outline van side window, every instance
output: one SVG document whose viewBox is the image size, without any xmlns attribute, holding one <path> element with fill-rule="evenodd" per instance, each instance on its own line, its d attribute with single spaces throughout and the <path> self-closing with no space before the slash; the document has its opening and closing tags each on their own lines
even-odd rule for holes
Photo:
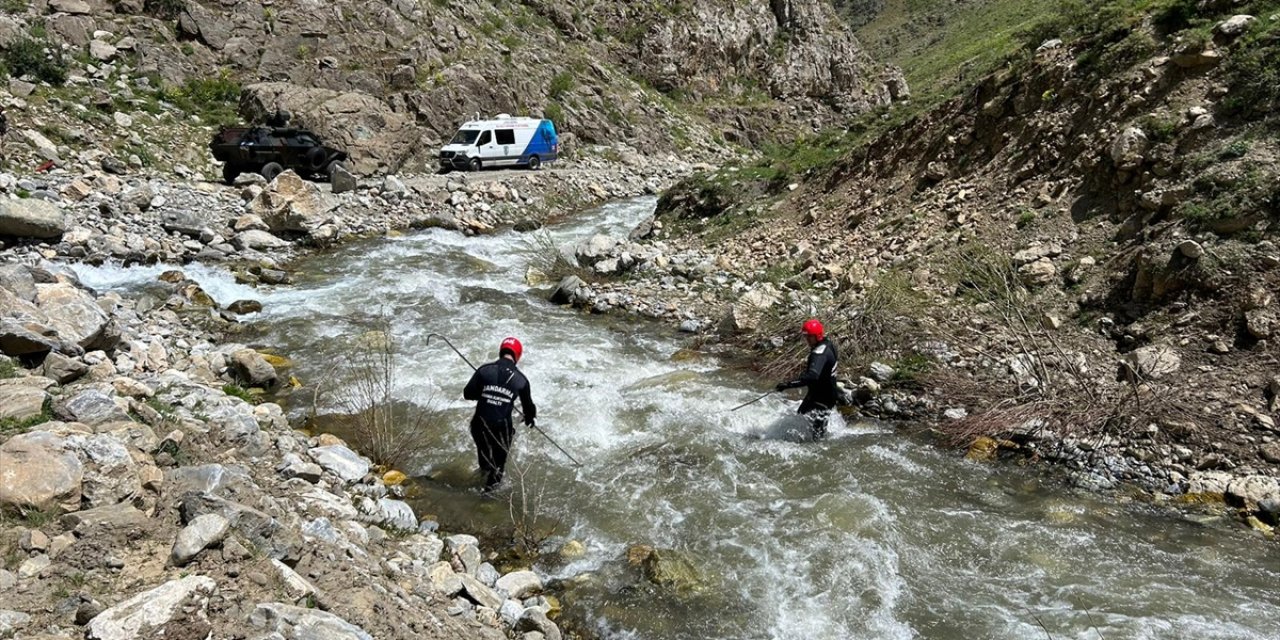
<svg viewBox="0 0 1280 640">
<path fill-rule="evenodd" d="M 477 142 L 475 146 L 483 146 L 489 144 L 491 140 L 492 136 L 490 131 L 484 131 Z"/>
<path fill-rule="evenodd" d="M 495 131 L 496 135 L 496 143 L 499 145 L 515 145 L 515 139 L 514 130 L 508 129 L 499 129 Z"/>
</svg>

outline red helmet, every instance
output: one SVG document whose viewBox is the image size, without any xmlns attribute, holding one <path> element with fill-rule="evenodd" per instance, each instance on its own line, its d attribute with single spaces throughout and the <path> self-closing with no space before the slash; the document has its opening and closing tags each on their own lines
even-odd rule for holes
<svg viewBox="0 0 1280 640">
<path fill-rule="evenodd" d="M 510 352 L 513 356 L 515 361 L 518 362 L 522 356 L 523 348 L 521 343 L 516 337 L 509 337 L 504 339 L 500 347 L 500 355 L 506 352 Z"/>
<path fill-rule="evenodd" d="M 824 328 L 821 322 L 816 319 L 810 319 L 804 323 L 802 331 L 805 335 L 810 336 L 820 341 L 824 339 L 825 335 Z"/>
</svg>

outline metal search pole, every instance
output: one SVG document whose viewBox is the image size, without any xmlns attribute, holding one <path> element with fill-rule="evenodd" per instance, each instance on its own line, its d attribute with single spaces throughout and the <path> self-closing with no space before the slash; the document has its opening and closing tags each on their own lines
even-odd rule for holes
<svg viewBox="0 0 1280 640">
<path fill-rule="evenodd" d="M 741 409 L 759 402 L 776 393 L 775 391 L 771 391 L 752 400 L 737 406 L 727 411 L 730 412 L 735 412 Z"/>
<path fill-rule="evenodd" d="M 456 354 L 474 370 L 478 368 L 459 350 L 451 343 L 447 337 L 440 334 L 432 333 L 427 336 L 427 346 L 429 346 L 432 338 L 438 338 L 445 342 Z M 539 427 L 535 425 L 530 426 L 538 432 L 578 467 L 582 467 L 582 464 Z M 519 408 L 515 409 L 520 412 Z"/>
</svg>

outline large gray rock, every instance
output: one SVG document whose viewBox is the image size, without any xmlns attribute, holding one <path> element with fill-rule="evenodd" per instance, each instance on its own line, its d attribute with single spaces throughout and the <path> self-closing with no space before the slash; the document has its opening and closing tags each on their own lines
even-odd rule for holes
<svg viewBox="0 0 1280 640">
<path fill-rule="evenodd" d="M 540 609 L 531 607 L 525 610 L 517 621 L 515 628 L 516 632 L 527 633 L 534 632 L 543 634 L 545 640 L 561 640 L 563 636 L 554 622 L 550 621 Z"/>
<path fill-rule="evenodd" d="M 358 188 L 358 179 L 344 167 L 339 164 L 329 175 L 332 193 L 336 194 L 340 194 L 353 191 Z"/>
<path fill-rule="evenodd" d="M 35 302 L 37 293 L 35 281 L 33 276 L 28 268 L 19 264 L 5 264 L 0 266 L 0 289 L 7 290 L 19 298 L 28 302 Z"/>
<path fill-rule="evenodd" d="M 88 365 L 76 358 L 72 358 L 55 352 L 47 356 L 42 367 L 43 375 L 59 384 L 65 385 L 82 377 L 88 370 Z"/>
<path fill-rule="evenodd" d="M 152 637 L 179 615 L 195 615 L 206 608 L 209 596 L 217 590 L 216 581 L 204 576 L 189 576 L 170 581 L 150 590 L 138 594 L 104 611 L 89 622 L 86 635 L 87 640 L 131 640 L 137 638 Z"/>
<path fill-rule="evenodd" d="M 575 249 L 575 256 L 580 266 L 591 267 L 615 255 L 622 242 L 618 239 L 602 234 L 597 234 L 581 242 Z"/>
<path fill-rule="evenodd" d="M 333 614 L 319 610 L 278 603 L 258 604 L 249 619 L 250 624 L 268 634 L 278 634 L 287 640 L 374 640 L 372 636 L 360 628 Z"/>
<path fill-rule="evenodd" d="M 318 589 L 303 577 L 288 566 L 278 560 L 272 559 L 271 563 L 280 578 L 286 593 L 296 602 L 301 602 L 307 597 L 317 595 Z"/>
<path fill-rule="evenodd" d="M 502 597 L 475 577 L 466 573 L 457 575 L 463 587 L 463 594 L 477 604 L 495 610 L 499 609 L 503 601 Z"/>
<path fill-rule="evenodd" d="M 196 518 L 207 513 L 219 513 L 229 520 L 234 531 L 252 546 L 263 551 L 268 558 L 278 559 L 288 563 L 295 563 L 299 559 L 304 542 L 296 528 L 288 527 L 266 513 L 245 505 L 212 495 L 188 493 L 179 500 L 179 512 L 184 522 L 192 522 Z"/>
<path fill-rule="evenodd" d="M 478 539 L 473 536 L 464 534 L 450 536 L 444 540 L 449 559 L 457 572 L 474 575 L 482 561 Z"/>
<path fill-rule="evenodd" d="M 1129 170 L 1141 165 L 1144 160 L 1148 145 L 1148 139 L 1146 135 L 1139 127 L 1129 127 L 1122 132 L 1114 139 L 1110 148 L 1110 155 L 1114 163 L 1122 170 Z"/>
<path fill-rule="evenodd" d="M 30 621 L 31 617 L 27 614 L 21 612 L 8 610 L 0 610 L 0 638 L 11 638 L 16 637 L 16 632 L 21 629 Z"/>
<path fill-rule="evenodd" d="M 56 508 L 73 511 L 79 508 L 84 471 L 82 463 L 73 451 L 69 450 L 64 439 L 49 432 L 36 431 L 13 436 L 0 446 L 0 507 L 46 510 Z"/>
<path fill-rule="evenodd" d="M 241 98 L 241 114 L 251 119 L 264 120 L 279 108 L 289 111 L 293 117 L 291 124 L 313 130 L 327 143 L 344 150 L 350 155 L 349 166 L 357 174 L 368 175 L 398 171 L 408 158 L 419 149 L 421 133 L 410 115 L 395 112 L 384 102 L 370 95 L 354 92 L 342 93 L 326 89 L 308 88 L 286 83 L 261 83 L 244 87 Z"/>
<path fill-rule="evenodd" d="M 343 445 L 331 445 L 309 449 L 308 453 L 311 458 L 324 469 L 347 483 L 359 482 L 369 471 L 371 467 L 370 461 Z"/>
<path fill-rule="evenodd" d="M 252 480 L 245 471 L 235 467 L 229 467 L 219 464 L 207 464 L 205 465 L 178 467 L 166 470 L 164 479 L 165 493 L 176 498 L 189 493 L 206 494 L 222 496 L 244 492 L 253 485 Z"/>
<path fill-rule="evenodd" d="M 418 520 L 411 507 L 405 502 L 388 498 L 383 498 L 376 501 L 366 498 L 367 502 L 362 503 L 362 510 L 374 523 L 387 528 L 402 531 L 416 531 L 418 526 Z"/>
<path fill-rule="evenodd" d="M 170 559 L 175 566 L 182 566 L 190 562 L 202 551 L 221 542 L 230 531 L 230 521 L 219 513 L 208 513 L 197 517 L 180 531 L 171 550 Z"/>
<path fill-rule="evenodd" d="M 8 420 L 23 421 L 42 415 L 46 401 L 50 398 L 48 394 L 43 388 L 19 384 L 0 384 L 0 420 Z"/>
<path fill-rule="evenodd" d="M 57 412 L 62 416 L 73 421 L 91 425 L 96 425 L 112 422 L 129 421 L 130 418 L 126 411 L 116 404 L 113 398 L 95 389 L 86 389 L 67 400 L 60 402 L 56 408 Z"/>
<path fill-rule="evenodd" d="M 496 581 L 495 585 L 498 590 L 505 593 L 508 597 L 522 600 L 543 590 L 543 585 L 539 576 L 531 571 L 516 571 L 503 576 Z"/>
<path fill-rule="evenodd" d="M 260 216 L 272 232 L 291 232 L 312 233 L 332 220 L 332 213 L 337 201 L 324 195 L 316 185 L 304 180 L 291 170 L 280 174 L 249 203 L 250 212 Z"/>
<path fill-rule="evenodd" d="M 1267 500 L 1280 499 L 1280 480 L 1272 477 L 1256 475 L 1233 479 L 1227 486 L 1224 492 L 1224 497 L 1228 504 L 1245 508 L 1252 511 L 1257 510 L 1260 503 Z"/>
<path fill-rule="evenodd" d="M 233 240 L 233 244 L 239 249 L 255 249 L 259 250 L 281 248 L 291 246 L 288 241 L 279 238 L 267 231 L 257 230 L 249 230 L 238 234 Z"/>
<path fill-rule="evenodd" d="M 67 446 L 78 453 L 85 467 L 82 485 L 82 506 L 89 508 L 117 505 L 141 494 L 142 490 L 138 467 L 123 439 L 112 433 L 77 434 L 66 437 Z"/>
<path fill-rule="evenodd" d="M 727 335 L 749 333 L 756 332 L 759 328 L 764 312 L 773 307 L 777 302 L 777 296 L 770 290 L 763 288 L 758 288 L 747 292 L 735 302 L 731 304 L 727 313 L 721 320 L 719 327 L 720 332 Z"/>
<path fill-rule="evenodd" d="M 231 360 L 237 379 L 247 386 L 271 388 L 278 383 L 278 374 L 275 369 L 262 355 L 251 349 L 241 349 L 231 354 Z"/>
<path fill-rule="evenodd" d="M 0 236 L 5 236 L 44 239 L 52 239 L 60 237 L 68 228 L 65 214 L 55 205 L 44 200 L 43 199 L 0 200 Z"/>
<path fill-rule="evenodd" d="M 570 275 L 563 278 L 557 286 L 550 298 L 551 302 L 557 304 L 572 304 L 580 299 L 582 291 L 587 288 L 586 282 L 576 275 Z"/>
<path fill-rule="evenodd" d="M 1181 358 L 1173 348 L 1166 346 L 1149 346 L 1137 349 L 1130 353 L 1125 355 L 1121 365 L 1121 375 L 1126 378 L 1140 380 L 1157 380 L 1178 371 L 1181 366 Z"/>
<path fill-rule="evenodd" d="M 42 324 L 56 330 L 62 340 L 74 343 L 86 351 L 113 349 L 120 340 L 119 329 L 88 292 L 66 283 L 37 284 L 37 299 L 40 311 L 46 316 Z"/>
</svg>

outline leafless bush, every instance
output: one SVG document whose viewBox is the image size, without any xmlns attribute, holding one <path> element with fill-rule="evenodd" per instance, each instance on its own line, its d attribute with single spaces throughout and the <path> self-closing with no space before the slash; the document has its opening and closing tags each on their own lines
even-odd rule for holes
<svg viewBox="0 0 1280 640">
<path fill-rule="evenodd" d="M 317 383 L 313 398 L 313 414 L 328 397 L 340 408 L 344 419 L 339 422 L 349 425 L 351 445 L 377 464 L 387 468 L 408 469 L 432 448 L 432 435 L 449 427 L 446 416 L 430 398 L 421 404 L 395 399 L 398 354 L 395 340 L 390 332 L 390 321 L 384 317 L 370 322 L 370 329 L 354 342 L 350 351 L 342 360 L 344 364 L 335 368 L 332 376 Z"/>
<path fill-rule="evenodd" d="M 551 282 L 557 282 L 567 276 L 575 275 L 589 282 L 594 274 L 591 270 L 579 266 L 574 260 L 570 259 L 556 242 L 549 232 L 541 230 L 529 235 L 529 243 L 525 252 L 529 257 L 529 267 L 541 273 Z"/>
<path fill-rule="evenodd" d="M 512 542 L 515 554 L 522 559 L 532 559 L 537 557 L 546 541 L 558 533 L 561 524 L 558 520 L 548 519 L 546 507 L 548 482 L 545 478 L 537 479 L 530 475 L 532 464 L 516 462 L 509 465 L 510 470 L 508 477 L 512 485 L 512 490 L 508 497 L 508 511 L 512 527 Z"/>
</svg>

